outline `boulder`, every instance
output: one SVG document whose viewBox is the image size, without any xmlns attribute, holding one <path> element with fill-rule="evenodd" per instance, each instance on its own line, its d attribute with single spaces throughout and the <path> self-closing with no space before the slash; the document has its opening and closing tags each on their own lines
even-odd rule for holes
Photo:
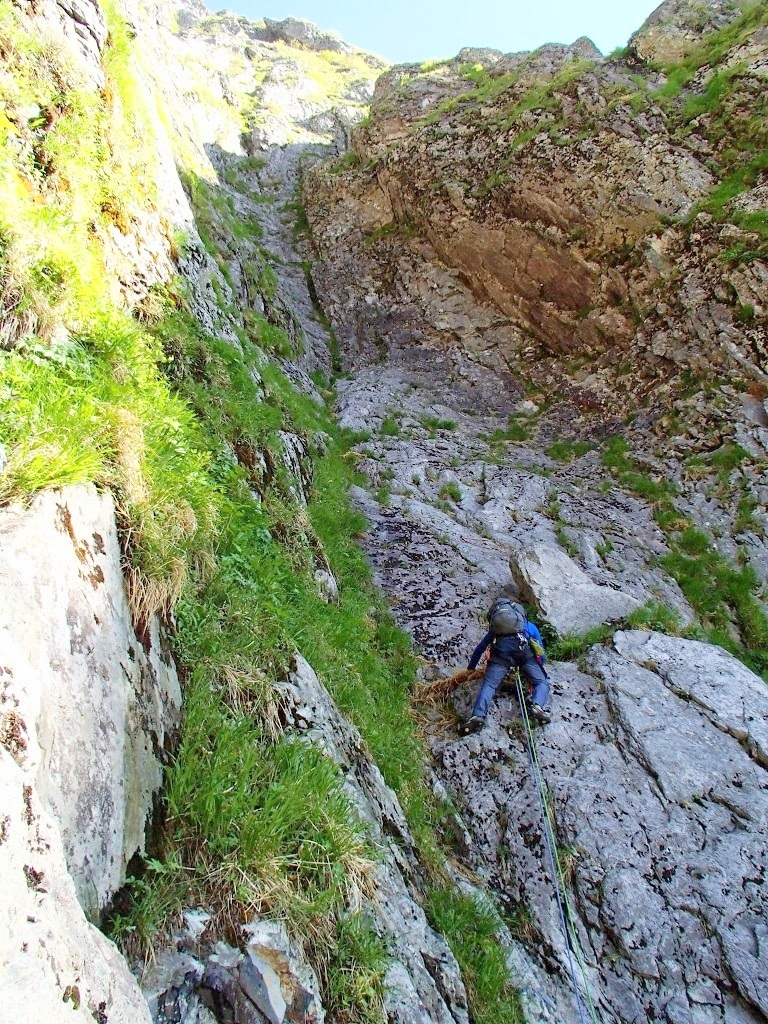
<svg viewBox="0 0 768 1024">
<path fill-rule="evenodd" d="M 246 955 L 240 968 L 240 983 L 242 987 L 270 1020 L 279 1015 L 281 998 L 284 1014 L 291 1020 L 300 1020 L 308 1024 L 323 1024 L 325 1016 L 320 996 L 320 986 L 316 974 L 291 941 L 286 927 L 282 922 L 264 921 L 255 918 L 243 929 L 248 937 Z M 267 996 L 269 1007 L 265 1008 L 250 991 L 248 984 L 254 976 L 260 977 Z M 279 988 L 273 988 L 275 979 Z"/>
<path fill-rule="evenodd" d="M 238 978 L 240 987 L 271 1024 L 282 1024 L 286 1013 L 286 1003 L 281 990 L 280 980 L 274 968 L 249 948 L 240 965 Z"/>
<path fill-rule="evenodd" d="M 609 587 L 593 583 L 578 565 L 562 549 L 540 545 L 513 552 L 510 557 L 510 567 L 523 599 L 534 604 L 543 619 L 560 634 L 581 633 L 600 625 L 619 621 L 641 606 L 639 601 L 627 594 Z"/>
<path fill-rule="evenodd" d="M 763 681 L 732 655 L 721 648 L 706 643 L 667 636 L 658 633 L 634 630 L 615 633 L 614 649 L 626 660 L 640 666 L 653 669 L 671 691 L 703 712 L 713 725 L 743 743 L 758 762 L 768 768 L 768 689 Z"/>
</svg>

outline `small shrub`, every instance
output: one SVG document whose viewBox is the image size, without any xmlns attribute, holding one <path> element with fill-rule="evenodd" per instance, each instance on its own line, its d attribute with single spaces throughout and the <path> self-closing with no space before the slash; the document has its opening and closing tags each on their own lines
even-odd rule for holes
<svg viewBox="0 0 768 1024">
<path fill-rule="evenodd" d="M 432 437 L 436 436 L 437 432 L 443 430 L 448 431 L 452 431 L 456 429 L 457 423 L 451 420 L 428 415 L 421 417 L 420 422 L 423 427 L 429 434 Z"/>
<path fill-rule="evenodd" d="M 594 645 L 604 643 L 612 637 L 616 627 L 605 625 L 600 625 L 582 634 L 572 633 L 546 640 L 547 655 L 553 660 L 564 661 L 574 661 L 584 654 Z"/>
<path fill-rule="evenodd" d="M 443 499 L 449 499 L 458 505 L 462 501 L 462 492 L 458 483 L 454 481 L 450 481 L 443 484 L 439 491 L 439 497 Z"/>
<path fill-rule="evenodd" d="M 627 628 L 656 631 L 675 636 L 681 635 L 681 623 L 680 618 L 676 611 L 657 601 L 649 601 L 642 607 L 631 613 L 626 620 Z"/>
<path fill-rule="evenodd" d="M 385 436 L 400 436 L 402 429 L 400 421 L 393 416 L 389 415 L 384 418 L 380 429 L 380 433 Z"/>
<path fill-rule="evenodd" d="M 554 460 L 566 462 L 570 462 L 577 458 L 582 456 L 596 447 L 592 442 L 582 441 L 568 442 L 562 441 L 554 443 L 547 448 L 547 455 Z"/>
</svg>

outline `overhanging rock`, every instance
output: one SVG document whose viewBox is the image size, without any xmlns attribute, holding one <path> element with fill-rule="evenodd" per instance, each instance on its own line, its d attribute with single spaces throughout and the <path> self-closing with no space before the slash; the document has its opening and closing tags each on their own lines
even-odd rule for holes
<svg viewBox="0 0 768 1024">
<path fill-rule="evenodd" d="M 559 634 L 582 633 L 599 625 L 619 621 L 641 606 L 639 602 L 629 595 L 606 586 L 595 584 L 567 554 L 559 548 L 538 545 L 513 552 L 510 558 L 510 567 L 523 599 L 535 605 L 541 615 Z"/>
</svg>

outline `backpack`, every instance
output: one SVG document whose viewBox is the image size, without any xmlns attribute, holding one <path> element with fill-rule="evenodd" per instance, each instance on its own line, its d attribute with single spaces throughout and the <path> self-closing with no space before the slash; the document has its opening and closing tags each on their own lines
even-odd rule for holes
<svg viewBox="0 0 768 1024">
<path fill-rule="evenodd" d="M 527 636 L 527 619 L 525 611 L 521 605 L 506 598 L 501 598 L 495 601 L 488 614 L 488 622 L 491 631 L 495 637 L 508 636 L 521 633 Z"/>
</svg>

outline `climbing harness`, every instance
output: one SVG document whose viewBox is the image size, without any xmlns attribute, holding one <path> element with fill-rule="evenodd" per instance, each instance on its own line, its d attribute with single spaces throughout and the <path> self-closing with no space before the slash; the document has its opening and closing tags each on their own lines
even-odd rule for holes
<svg viewBox="0 0 768 1024">
<path fill-rule="evenodd" d="M 590 993 L 583 953 L 576 930 L 574 916 L 565 891 L 565 881 L 557 846 L 553 821 L 545 793 L 545 787 L 520 673 L 515 674 L 517 695 L 524 725 L 530 770 L 536 787 L 542 819 L 544 840 L 554 884 L 559 917 L 567 954 L 570 974 L 581 1024 L 586 1024 L 587 1013 L 594 1024 L 600 1024 L 600 1019 Z M 578 963 L 586 997 L 586 1007 L 578 985 L 574 960 L 574 953 Z"/>
</svg>

